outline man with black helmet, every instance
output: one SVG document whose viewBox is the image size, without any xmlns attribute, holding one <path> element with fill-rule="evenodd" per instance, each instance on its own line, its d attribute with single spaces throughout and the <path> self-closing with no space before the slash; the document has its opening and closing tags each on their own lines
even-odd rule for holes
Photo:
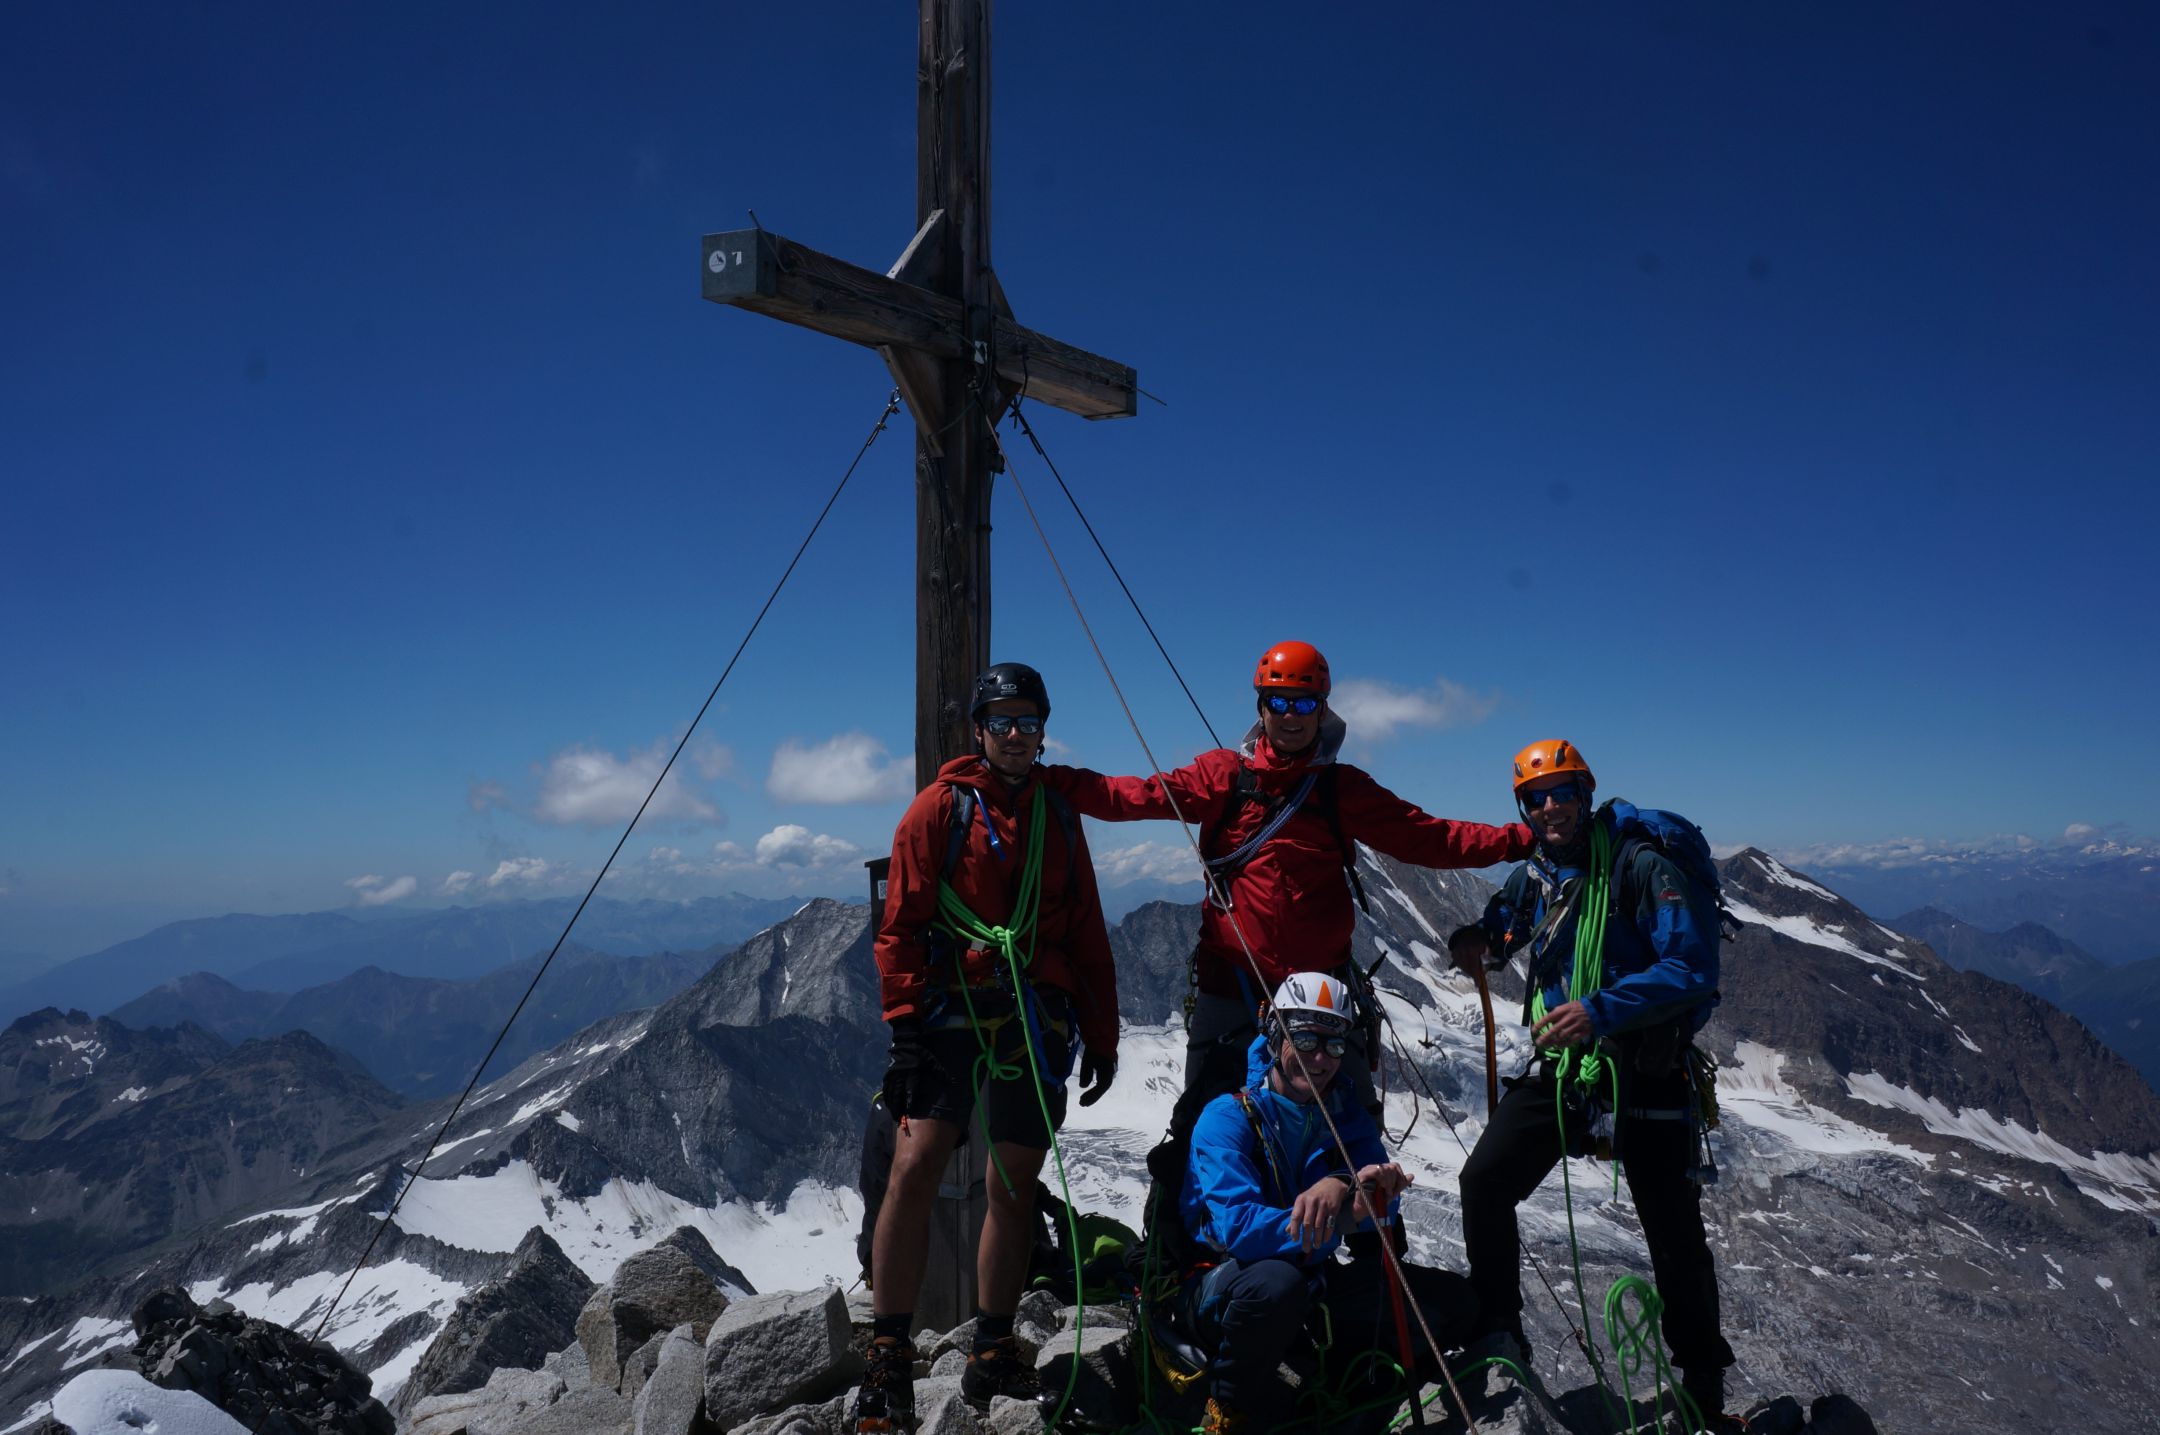
<svg viewBox="0 0 2160 1435">
<path fill-rule="evenodd" d="M 893 1046 L 882 1099 L 900 1127 L 888 1186 L 872 1238 L 873 1339 L 850 1427 L 861 1435 L 887 1435 L 912 1425 L 913 1310 L 926 1258 L 929 1214 L 940 1175 L 974 1111 L 979 1063 L 992 1072 L 982 1114 L 993 1152 L 985 1175 L 989 1204 L 977 1254 L 976 1340 L 961 1381 L 963 1394 L 981 1408 L 1000 1393 L 1028 1399 L 1040 1388 L 1011 1331 L 1029 1262 L 1037 1176 L 1065 1113 L 1066 1082 L 1078 1053 L 1083 1106 L 1098 1100 L 1114 1079 L 1119 1027 L 1114 968 L 1092 866 L 1077 818 L 1035 778 L 1050 702 L 1040 674 L 1024 664 L 1001 662 L 978 677 L 971 707 L 977 753 L 948 762 L 911 804 L 896 830 L 875 954 Z"/>
</svg>

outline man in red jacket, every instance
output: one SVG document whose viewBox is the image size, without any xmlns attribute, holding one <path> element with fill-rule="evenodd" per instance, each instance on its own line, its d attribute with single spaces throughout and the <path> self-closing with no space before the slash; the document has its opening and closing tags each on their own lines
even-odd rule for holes
<svg viewBox="0 0 2160 1435">
<path fill-rule="evenodd" d="M 1259 659 L 1254 678 L 1258 717 L 1239 750 L 1217 749 L 1160 778 L 1109 777 L 1084 769 L 1046 765 L 1039 775 L 1081 814 L 1104 821 L 1173 818 L 1198 823 L 1211 882 L 1194 957 L 1197 995 L 1188 1018 L 1186 1088 L 1231 1090 L 1243 1080 L 1245 1050 L 1256 1034 L 1255 1013 L 1264 996 L 1297 970 L 1347 976 L 1355 914 L 1349 885 L 1357 841 L 1406 863 L 1433 868 L 1476 868 L 1524 859 L 1535 849 L 1531 830 L 1523 824 L 1496 827 L 1437 818 L 1396 796 L 1360 769 L 1336 760 L 1346 729 L 1327 704 L 1332 684 L 1326 659 L 1309 643 L 1294 641 L 1274 645 Z M 1369 1056 L 1358 1039 L 1345 1059 L 1341 1077 L 1369 1109 L 1376 1105 Z M 1354 992 L 1367 990 L 1361 974 L 1349 982 Z"/>
<path fill-rule="evenodd" d="M 979 1302 L 974 1348 L 962 1377 L 962 1395 L 982 1409 L 999 1393 L 1030 1399 L 1040 1388 L 1011 1331 L 1030 1260 L 1037 1177 L 1065 1111 L 1065 1084 L 1079 1046 L 1083 1106 L 1098 1100 L 1114 1078 L 1119 1028 L 1115 975 L 1094 874 L 1077 818 L 1034 775 L 1050 705 L 1041 676 L 1027 665 L 1006 663 L 978 677 L 972 709 L 979 755 L 950 761 L 912 803 L 896 829 L 883 916 L 874 945 L 885 1017 L 894 1032 L 883 1102 L 900 1125 L 890 1179 L 872 1238 L 873 1339 L 851 1426 L 860 1435 L 881 1435 L 912 1428 L 913 1309 L 926 1257 L 929 1213 L 940 1175 L 974 1110 L 979 1060 L 996 1063 L 984 1100 L 984 1118 L 994 1155 L 984 1177 L 990 1198 L 977 1253 Z"/>
</svg>

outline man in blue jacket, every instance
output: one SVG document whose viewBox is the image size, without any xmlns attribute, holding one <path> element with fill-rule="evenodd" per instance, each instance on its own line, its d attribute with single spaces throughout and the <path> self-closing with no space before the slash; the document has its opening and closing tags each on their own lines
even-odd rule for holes
<svg viewBox="0 0 2160 1435">
<path fill-rule="evenodd" d="M 1291 975 L 1278 987 L 1248 1057 L 1248 1088 L 1210 1101 L 1194 1127 L 1179 1208 L 1188 1234 L 1215 1262 L 1188 1279 L 1183 1296 L 1185 1324 L 1209 1360 L 1210 1391 L 1203 1431 L 1256 1432 L 1274 1423 L 1255 1415 L 1281 1398 L 1275 1372 L 1315 1302 L 1326 1302 L 1333 1332 L 1328 1368 L 1339 1375 L 1363 1352 L 1380 1350 L 1400 1364 L 1417 1366 L 1418 1386 L 1440 1374 L 1413 1321 L 1396 1319 L 1381 1260 L 1335 1261 L 1342 1234 L 1392 1206 L 1412 1177 L 1388 1157 L 1372 1118 L 1347 1092 L 1331 1090 L 1351 1033 L 1350 988 L 1337 978 L 1309 971 Z M 1443 1348 L 1455 1348 L 1477 1328 L 1474 1298 L 1464 1277 L 1402 1263 L 1406 1292 Z M 1321 1112 L 1323 1102 L 1343 1140 L 1339 1148 Z M 1400 1348 L 1407 1333 L 1414 1362 Z M 1385 1412 L 1370 1412 L 1377 1429 Z"/>
<path fill-rule="evenodd" d="M 1735 1359 L 1720 1330 L 1718 1285 L 1699 1207 L 1692 1088 L 1698 1068 L 1692 1041 L 1718 1001 L 1720 929 L 1715 895 L 1642 835 L 1635 809 L 1618 803 L 1593 811 L 1594 776 L 1572 743 L 1546 740 L 1525 748 L 1515 759 L 1515 793 L 1540 847 L 1491 900 L 1482 920 L 1451 935 L 1450 955 L 1464 970 L 1523 951 L 1527 961 L 1526 1021 L 1539 1054 L 1533 1070 L 1511 1081 L 1460 1175 L 1465 1245 L 1486 1330 L 1512 1338 L 1528 1359 L 1521 1321 L 1520 1246 L 1516 1209 L 1564 1155 L 1598 1154 L 1621 1162 L 1646 1239 L 1657 1288 L 1664 1299 L 1663 1333 L 1686 1389 L 1713 1432 L 1739 1427 L 1722 1413 L 1725 1370 Z"/>
</svg>

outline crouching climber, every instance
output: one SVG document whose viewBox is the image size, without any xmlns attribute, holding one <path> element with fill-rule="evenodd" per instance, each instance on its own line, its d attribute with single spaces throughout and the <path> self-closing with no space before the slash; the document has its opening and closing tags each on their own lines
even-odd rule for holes
<svg viewBox="0 0 2160 1435">
<path fill-rule="evenodd" d="M 1277 988 L 1249 1051 L 1247 1087 L 1209 1102 L 1194 1127 L 1180 1209 L 1186 1236 L 1213 1261 L 1184 1280 L 1180 1322 L 1209 1362 L 1205 1432 L 1264 1431 L 1288 1415 L 1275 1372 L 1319 1305 L 1331 1335 L 1326 1360 L 1335 1379 L 1388 1368 L 1367 1353 L 1384 1356 L 1411 1373 L 1410 1391 L 1441 1376 L 1421 1324 L 1444 1349 L 1453 1349 L 1478 1327 L 1475 1296 L 1461 1275 L 1397 1263 L 1404 1285 L 1395 1288 L 1377 1241 L 1348 1264 L 1334 1259 L 1345 1232 L 1391 1217 L 1396 1200 L 1413 1178 L 1387 1155 L 1370 1114 L 1336 1085 L 1351 1034 L 1351 990 L 1335 976 L 1294 973 Z M 1389 1374 L 1381 1405 L 1338 1419 L 1333 1428 L 1377 1427 L 1404 1390 Z"/>
</svg>

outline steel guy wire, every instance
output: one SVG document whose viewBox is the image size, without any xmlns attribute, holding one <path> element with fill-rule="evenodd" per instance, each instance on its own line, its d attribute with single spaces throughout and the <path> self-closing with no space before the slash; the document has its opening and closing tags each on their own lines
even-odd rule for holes
<svg viewBox="0 0 2160 1435">
<path fill-rule="evenodd" d="M 329 1320 L 361 1272 L 410 1191 L 416 1185 L 454 1119 L 458 1115 L 609 870 L 707 712 L 861 462 L 901 405 L 898 388 L 892 391 L 881 414 L 810 527 L 630 821 L 492 1043 L 408 1179 L 403 1182 L 360 1257 L 316 1325 L 311 1339 L 320 1340 Z"/>
</svg>

